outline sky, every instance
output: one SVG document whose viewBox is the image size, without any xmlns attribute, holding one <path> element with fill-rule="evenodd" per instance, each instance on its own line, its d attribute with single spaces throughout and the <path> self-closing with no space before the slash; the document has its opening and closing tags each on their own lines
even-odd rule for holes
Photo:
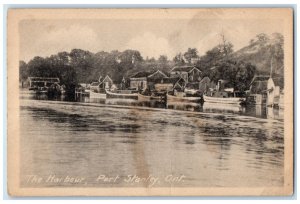
<svg viewBox="0 0 300 204">
<path fill-rule="evenodd" d="M 184 53 L 189 47 L 197 49 L 200 56 L 221 42 L 220 34 L 223 33 L 227 41 L 230 41 L 234 46 L 235 51 L 249 44 L 250 40 L 260 33 L 265 33 L 269 35 L 275 32 L 282 33 L 282 21 L 269 19 L 262 20 L 250 19 L 248 20 L 212 18 L 208 19 L 202 18 L 197 19 L 149 19 L 137 20 L 123 19 L 105 20 L 101 19 L 89 20 L 74 20 L 70 19 L 54 20 L 23 20 L 19 23 L 20 39 L 20 60 L 27 62 L 35 56 L 40 56 L 44 57 L 64 51 L 70 52 L 74 48 L 88 50 L 95 53 L 101 51 L 105 51 L 109 52 L 115 50 L 123 51 L 127 49 L 132 49 L 139 50 L 144 59 L 154 57 L 157 59 L 160 55 L 167 55 L 168 59 L 172 59 L 179 52 Z"/>
</svg>

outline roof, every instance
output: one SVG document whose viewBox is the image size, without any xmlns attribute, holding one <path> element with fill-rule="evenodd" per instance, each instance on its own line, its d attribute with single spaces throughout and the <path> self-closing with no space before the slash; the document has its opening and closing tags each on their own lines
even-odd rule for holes
<svg viewBox="0 0 300 204">
<path fill-rule="evenodd" d="M 210 83 L 210 81 L 211 81 L 209 77 L 205 76 L 207 77 L 205 77 L 199 82 L 202 83 Z"/>
<path fill-rule="evenodd" d="M 257 93 L 259 94 L 267 90 L 267 87 L 268 81 L 264 80 L 265 81 L 261 81 L 257 80 L 258 81 L 254 81 L 251 85 L 251 88 L 250 89 L 251 93 Z"/>
<path fill-rule="evenodd" d="M 48 82 L 52 82 L 55 83 L 55 82 L 59 83 L 60 82 L 59 78 L 56 78 L 52 77 L 54 78 L 48 77 L 28 77 L 29 80 L 35 82 L 46 82 L 44 81 Z"/>
<path fill-rule="evenodd" d="M 284 87 L 284 78 L 282 77 L 275 77 L 273 78 L 272 78 L 274 82 L 275 86 L 278 86 L 282 88 Z"/>
<path fill-rule="evenodd" d="M 269 81 L 267 80 L 271 77 L 267 75 L 261 75 L 259 76 L 255 76 L 252 80 L 250 84 L 251 86 L 254 82 L 259 81 Z"/>
<path fill-rule="evenodd" d="M 181 80 L 183 80 L 183 81 L 185 80 L 180 77 L 173 77 L 169 78 L 167 77 L 156 81 L 157 83 L 164 84 L 174 84 Z"/>
<path fill-rule="evenodd" d="M 103 83 L 103 82 L 108 80 L 112 82 L 114 81 L 107 75 L 106 74 L 105 79 L 104 77 L 102 81 L 99 82 L 102 83 Z"/>
<path fill-rule="evenodd" d="M 139 72 L 130 77 L 131 78 L 142 78 L 147 77 L 152 74 L 153 74 L 153 73 L 142 71 L 144 72 Z"/>
<path fill-rule="evenodd" d="M 167 77 L 167 75 L 161 71 L 159 70 L 157 70 L 157 71 L 147 77 L 149 78 L 152 79 L 150 78 L 155 78 L 155 76 L 159 74 L 164 77 Z"/>
<path fill-rule="evenodd" d="M 98 82 L 93 82 L 89 85 L 92 86 L 98 86 L 102 83 Z"/>
<path fill-rule="evenodd" d="M 172 68 L 171 72 L 179 71 L 182 72 L 182 71 L 189 72 L 193 70 L 194 68 L 201 72 L 196 66 L 192 66 L 186 65 L 184 66 L 176 66 Z"/>
</svg>

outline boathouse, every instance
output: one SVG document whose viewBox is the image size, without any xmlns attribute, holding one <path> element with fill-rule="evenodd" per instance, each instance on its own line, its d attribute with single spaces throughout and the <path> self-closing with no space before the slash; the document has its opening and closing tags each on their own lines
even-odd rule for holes
<svg viewBox="0 0 300 204">
<path fill-rule="evenodd" d="M 170 77 L 178 77 L 182 78 L 187 82 L 197 82 L 201 81 L 202 71 L 201 73 L 200 69 L 195 66 L 174 66 L 170 72 Z"/>
<path fill-rule="evenodd" d="M 96 92 L 104 92 L 104 90 L 109 90 L 113 87 L 113 83 L 114 84 L 112 79 L 107 75 L 105 76 L 107 77 L 102 78 L 104 77 L 100 76 L 98 82 L 92 82 L 90 85 L 90 90 Z"/>
<path fill-rule="evenodd" d="M 155 90 L 158 91 L 167 91 L 167 92 L 171 91 L 176 90 L 181 92 L 184 91 L 185 84 L 185 80 L 183 78 L 177 77 L 172 77 L 170 78 L 164 78 L 159 81 L 158 80 L 155 84 Z"/>
<path fill-rule="evenodd" d="M 249 92 L 248 90 L 246 101 L 247 99 L 247 103 L 252 104 L 261 105 L 266 103 L 267 101 L 268 96 L 267 92 L 268 88 L 268 83 L 270 76 L 265 75 L 261 75 L 259 76 L 255 76 L 250 83 L 250 85 Z"/>
<path fill-rule="evenodd" d="M 147 85 L 149 89 L 150 90 L 154 90 L 155 88 L 155 84 L 165 78 L 168 78 L 168 76 L 163 72 L 159 70 L 157 70 L 157 71 L 147 77 Z"/>
<path fill-rule="evenodd" d="M 49 87 L 54 84 L 59 84 L 60 82 L 59 78 L 43 77 L 28 77 L 29 84 L 29 88 L 47 87 Z"/>
<path fill-rule="evenodd" d="M 140 90 L 145 90 L 147 87 L 147 77 L 151 75 L 153 73 L 145 72 L 139 72 L 130 77 L 130 87 L 131 89 Z"/>
<path fill-rule="evenodd" d="M 280 90 L 282 86 L 283 88 L 283 78 L 281 77 L 277 77 L 271 78 L 271 76 L 268 80 L 267 85 L 267 106 L 279 106 L 280 98 Z"/>
</svg>

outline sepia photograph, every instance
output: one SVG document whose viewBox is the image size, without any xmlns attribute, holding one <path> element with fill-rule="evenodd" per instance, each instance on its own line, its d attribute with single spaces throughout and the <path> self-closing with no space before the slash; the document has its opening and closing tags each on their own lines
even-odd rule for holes
<svg viewBox="0 0 300 204">
<path fill-rule="evenodd" d="M 7 20 L 7 68 L 8 120 L 8 193 L 12 196 L 233 196 L 266 195 L 285 196 L 293 194 L 293 106 L 293 54 L 293 8 L 197 8 L 191 9 L 9 9 Z"/>
</svg>

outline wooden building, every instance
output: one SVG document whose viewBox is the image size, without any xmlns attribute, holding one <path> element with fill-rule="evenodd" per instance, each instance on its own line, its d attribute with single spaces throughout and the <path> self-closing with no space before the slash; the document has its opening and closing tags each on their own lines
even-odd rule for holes
<svg viewBox="0 0 300 204">
<path fill-rule="evenodd" d="M 257 105 L 267 104 L 268 92 L 268 83 L 270 76 L 261 75 L 259 76 L 255 76 L 250 83 L 250 87 L 248 92 L 247 90 L 247 95 L 246 99 L 247 103 Z"/>
<path fill-rule="evenodd" d="M 278 107 L 280 102 L 280 94 L 281 88 L 283 85 L 283 78 L 281 77 L 277 77 L 271 78 L 271 76 L 268 80 L 267 85 L 267 106 L 276 107 Z"/>
<path fill-rule="evenodd" d="M 130 77 L 130 88 L 132 89 L 139 90 L 143 90 L 147 89 L 152 90 L 154 89 L 154 84 L 158 81 L 164 78 L 167 78 L 167 75 L 161 71 L 159 70 L 158 70 L 154 72 L 139 72 Z"/>
<path fill-rule="evenodd" d="M 176 91 L 183 92 L 185 87 L 185 80 L 179 77 L 173 77 L 171 78 L 164 78 L 159 81 L 158 80 L 155 84 L 155 90 L 158 91 L 166 91 L 168 92 L 176 90 Z"/>
<path fill-rule="evenodd" d="M 49 87 L 54 84 L 59 84 L 60 82 L 59 78 L 43 77 L 28 77 L 29 85 L 29 89 L 32 89 L 40 87 Z"/>
<path fill-rule="evenodd" d="M 100 75 L 98 82 L 92 82 L 90 85 L 90 90 L 96 92 L 105 92 L 105 90 L 111 90 L 114 85 L 113 81 L 107 74 L 106 77 L 102 78 Z"/>
<path fill-rule="evenodd" d="M 200 82 L 202 77 L 202 72 L 195 66 L 176 66 L 174 67 L 173 67 L 170 73 L 170 77 L 178 77 L 182 78 L 187 82 Z"/>
</svg>

